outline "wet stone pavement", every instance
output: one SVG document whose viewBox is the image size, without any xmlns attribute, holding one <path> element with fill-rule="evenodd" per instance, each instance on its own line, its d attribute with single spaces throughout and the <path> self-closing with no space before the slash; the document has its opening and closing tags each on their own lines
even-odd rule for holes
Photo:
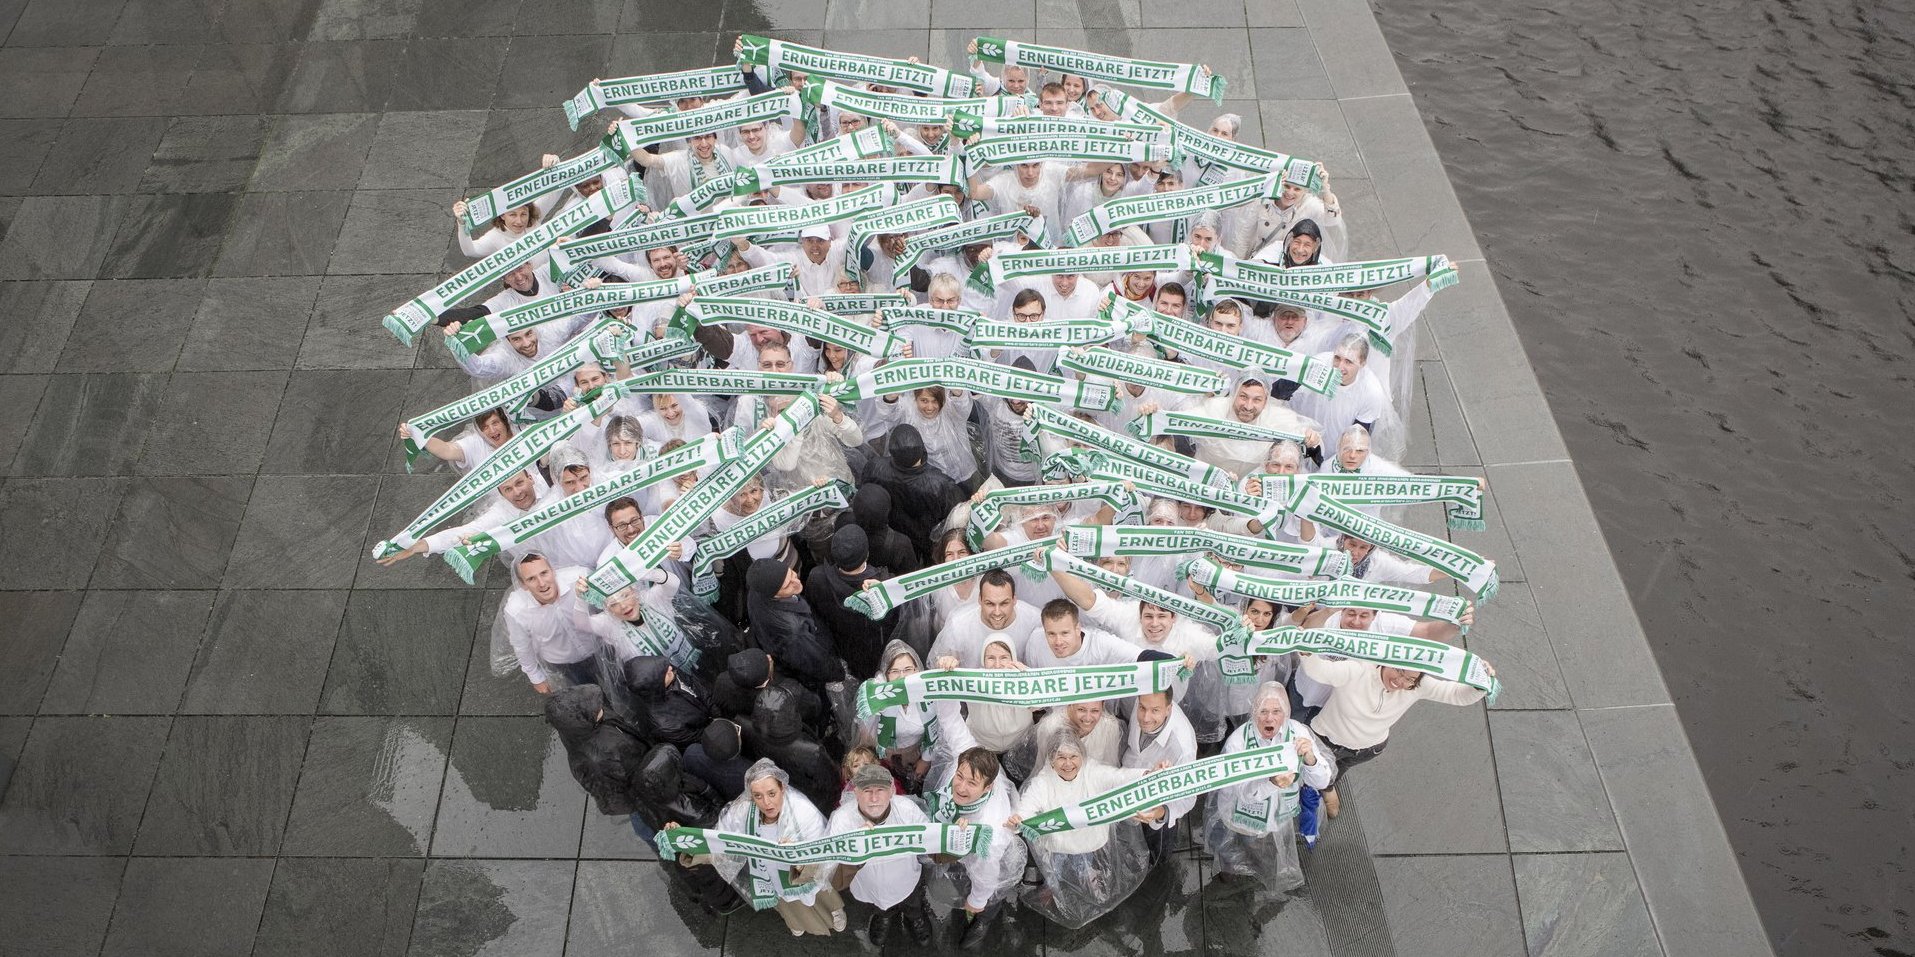
<svg viewBox="0 0 1915 957">
<path fill-rule="evenodd" d="M 1367 8 L 1341 0 L 1192 4 L 1149 0 L 724 0 L 0 0 L 0 402 L 0 722 L 0 955 L 543 955 L 759 953 L 791 942 L 771 915 L 710 919 L 688 904 L 624 822 L 591 811 L 524 681 L 491 675 L 485 654 L 499 576 L 468 589 L 436 562 L 378 570 L 368 551 L 449 485 L 449 474 L 405 475 L 390 423 L 463 394 L 467 382 L 438 346 L 405 351 L 377 327 L 378 316 L 462 264 L 446 223 L 452 201 L 582 147 L 557 106 L 591 78 L 709 66 L 740 32 L 953 64 L 980 31 L 1164 60 L 1204 61 L 1229 78 L 1229 99 L 1185 114 L 1241 113 L 1244 139 L 1326 162 L 1350 218 L 1358 258 L 1444 252 L 1462 264 L 1464 283 L 1438 296 L 1423 321 L 1410 465 L 1490 478 L 1489 530 L 1456 537 L 1502 563 L 1505 584 L 1468 643 L 1500 668 L 1507 689 L 1495 708 L 1418 708 L 1382 757 L 1353 778 L 1296 900 L 1275 902 L 1217 880 L 1190 842 L 1118 913 L 1077 933 L 1020 914 L 995 952 L 1430 955 L 1754 954 L 1767 947 L 1648 648 L 1467 224 Z M 805 953 L 870 949 L 846 935 L 796 944 Z M 1445 535 L 1434 507 L 1411 524 Z"/>
</svg>

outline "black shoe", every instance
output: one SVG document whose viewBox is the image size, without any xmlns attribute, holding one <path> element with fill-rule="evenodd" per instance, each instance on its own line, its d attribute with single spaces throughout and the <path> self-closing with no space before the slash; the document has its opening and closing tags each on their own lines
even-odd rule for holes
<svg viewBox="0 0 1915 957">
<path fill-rule="evenodd" d="M 870 942 L 873 946 L 882 947 L 891 930 L 894 920 L 894 912 L 886 910 L 875 910 L 872 915 L 867 926 L 867 935 Z"/>
<path fill-rule="evenodd" d="M 921 947 L 929 946 L 933 932 L 933 926 L 930 914 L 923 900 L 917 902 L 907 901 L 902 905 L 901 918 L 908 933 L 914 942 Z"/>
<path fill-rule="evenodd" d="M 996 920 L 1002 908 L 1002 903 L 998 902 L 989 905 L 971 919 L 960 941 L 961 949 L 974 950 L 981 948 L 989 934 L 990 927 Z"/>
</svg>

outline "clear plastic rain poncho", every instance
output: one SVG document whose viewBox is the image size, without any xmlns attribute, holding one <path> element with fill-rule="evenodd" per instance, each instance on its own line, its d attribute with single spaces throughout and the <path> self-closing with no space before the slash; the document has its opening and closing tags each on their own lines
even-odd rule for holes
<svg viewBox="0 0 1915 957">
<path fill-rule="evenodd" d="M 1290 399 L 1291 408 L 1298 414 L 1315 420 L 1328 441 L 1359 420 L 1371 421 L 1372 450 L 1390 461 L 1400 458 L 1407 446 L 1407 429 L 1383 383 L 1365 366 L 1370 352 L 1368 341 L 1360 334 L 1349 334 L 1338 343 L 1333 356 L 1355 362 L 1359 367 L 1353 381 L 1338 384 L 1335 396 L 1326 397 L 1300 388 Z"/>
<path fill-rule="evenodd" d="M 1137 889 L 1149 871 L 1149 854 L 1140 823 L 1128 820 L 1113 824 L 1088 826 L 1045 835 L 1032 842 L 1032 858 L 1042 876 L 1042 884 L 1023 891 L 1023 903 L 1063 927 L 1078 929 L 1112 910 Z M 1046 762 L 1026 783 L 1016 808 L 1022 818 L 1088 799 L 1131 782 L 1147 773 L 1147 769 L 1126 769 L 1105 764 L 1086 755 L 1075 734 L 1068 729 L 1051 733 L 1040 751 Z"/>
<path fill-rule="evenodd" d="M 962 858 L 941 860 L 935 857 L 925 873 L 927 900 L 934 911 L 948 911 L 967 904 L 979 908 L 1007 900 L 1019 890 L 1028 859 L 1026 844 L 1015 829 L 1001 826 L 1013 813 L 1019 797 L 1017 788 L 1000 769 L 989 791 L 977 801 L 967 805 L 957 800 L 952 785 L 925 792 L 927 815 L 933 822 L 951 824 L 961 821 L 995 827 L 987 851 Z"/>
<path fill-rule="evenodd" d="M 1296 819 L 1300 809 L 1299 794 L 1302 784 L 1328 785 L 1334 764 L 1327 748 L 1315 747 L 1317 765 L 1303 774 L 1278 775 L 1275 779 L 1258 778 L 1212 792 L 1206 810 L 1203 841 L 1220 872 L 1255 878 L 1271 891 L 1287 892 L 1301 886 L 1304 880 L 1297 854 Z M 1289 719 L 1288 693 L 1282 685 L 1272 682 L 1258 686 L 1250 719 L 1227 739 L 1224 751 L 1229 754 L 1257 747 L 1280 747 L 1290 751 L 1290 765 L 1297 766 L 1295 739 L 1311 735 L 1306 727 Z M 1266 737 L 1259 726 L 1267 721 L 1274 726 L 1275 734 Z"/>
<path fill-rule="evenodd" d="M 827 836 L 826 820 L 810 800 L 790 786 L 789 776 L 769 759 L 760 759 L 745 772 L 746 793 L 733 801 L 720 816 L 717 830 L 747 834 L 782 843 L 800 843 Z M 712 853 L 711 865 L 738 889 L 757 911 L 773 908 L 781 900 L 813 905 L 819 891 L 826 886 L 836 865 L 826 863 L 797 867 Z M 782 802 L 778 821 L 767 825 L 751 794 L 752 785 L 765 780 L 777 780 Z"/>
<path fill-rule="evenodd" d="M 645 444 L 645 432 L 639 418 L 631 416 L 615 415 L 607 420 L 604 430 L 602 447 L 596 449 L 598 468 L 608 476 L 624 473 L 641 465 L 649 457 Z"/>
</svg>

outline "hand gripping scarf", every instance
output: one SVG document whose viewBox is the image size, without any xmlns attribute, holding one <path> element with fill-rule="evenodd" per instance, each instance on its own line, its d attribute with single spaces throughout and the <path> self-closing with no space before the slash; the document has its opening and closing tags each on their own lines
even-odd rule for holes
<svg viewBox="0 0 1915 957">
<path fill-rule="evenodd" d="M 854 489 L 848 482 L 834 480 L 812 486 L 764 506 L 742 521 L 695 544 L 695 555 L 683 556 L 692 560 L 692 588 L 695 595 L 709 604 L 717 599 L 719 584 L 714 568 L 717 562 L 724 560 L 754 542 L 780 532 L 820 510 L 847 508 Z"/>
<path fill-rule="evenodd" d="M 408 434 L 402 445 L 409 472 L 423 453 L 428 437 L 468 421 L 482 412 L 504 406 L 577 369 L 589 360 L 597 361 L 601 368 L 611 371 L 619 357 L 620 343 L 628 329 L 621 324 L 605 321 L 586 330 L 552 354 L 505 381 L 407 421 Z"/>
<path fill-rule="evenodd" d="M 858 689 L 857 714 L 864 720 L 889 708 L 943 701 L 986 703 L 1028 708 L 1045 708 L 1073 703 L 1124 698 L 1168 690 L 1183 672 L 1181 659 L 1164 659 L 1122 664 L 1034 669 L 963 669 L 922 671 L 898 680 L 867 681 Z"/>
<path fill-rule="evenodd" d="M 494 219 L 508 210 L 529 204 L 540 198 L 560 191 L 620 166 L 626 160 L 603 142 L 583 154 L 522 176 L 487 192 L 466 199 L 465 223 L 468 231 L 476 233 L 490 226 Z"/>
<path fill-rule="evenodd" d="M 1039 433 L 1049 434 L 1101 451 L 1111 457 L 1135 463 L 1150 472 L 1178 478 L 1235 495 L 1248 502 L 1255 498 L 1228 488 L 1232 480 L 1224 470 L 1173 451 L 1143 442 L 1060 412 L 1048 406 L 1033 404 L 1028 412 L 1027 428 Z M 1252 512 L 1263 510 L 1261 505 Z"/>
<path fill-rule="evenodd" d="M 605 107 L 667 102 L 693 97 L 708 98 L 745 89 L 742 74 L 734 64 L 698 69 L 593 81 L 562 105 L 571 130 L 577 130 L 582 121 Z"/>
<path fill-rule="evenodd" d="M 1256 278 L 1247 276 L 1235 278 L 1200 275 L 1198 299 L 1209 305 L 1224 299 L 1254 300 L 1294 306 L 1323 313 L 1351 321 L 1362 327 L 1373 348 L 1385 356 L 1392 355 L 1394 332 L 1390 324 L 1388 303 L 1354 298 L 1332 293 L 1283 289 Z"/>
<path fill-rule="evenodd" d="M 731 208 L 723 211 L 713 239 L 725 239 L 796 233 L 806 227 L 851 221 L 868 212 L 891 205 L 898 194 L 893 184 L 878 183 L 823 200 L 798 206 L 775 205 Z"/>
<path fill-rule="evenodd" d="M 699 481 L 692 489 L 679 498 L 629 544 L 597 567 L 588 578 L 588 601 L 601 608 L 608 597 L 634 585 L 646 571 L 656 567 L 665 557 L 670 544 L 683 540 L 759 473 L 781 447 L 790 442 L 819 412 L 815 395 L 800 397 L 762 429 L 746 439 L 740 456 Z"/>
<path fill-rule="evenodd" d="M 967 309 L 940 309 L 929 306 L 893 306 L 882 309 L 881 316 L 885 327 L 894 331 L 912 327 L 931 328 L 953 333 L 963 337 L 969 337 L 977 325 L 988 321 L 978 311 Z"/>
<path fill-rule="evenodd" d="M 803 104 L 794 90 L 773 90 L 743 99 L 720 101 L 686 111 L 665 112 L 638 119 L 619 120 L 616 137 L 628 155 L 647 146 L 698 135 L 711 134 L 759 122 L 799 118 Z"/>
<path fill-rule="evenodd" d="M 1028 838 L 1034 840 L 1048 834 L 1117 823 L 1150 809 L 1252 780 L 1296 773 L 1289 748 L 1257 748 L 1222 754 L 1147 773 L 1135 781 L 1087 799 L 1037 814 L 1022 821 L 1018 828 Z"/>
<path fill-rule="evenodd" d="M 1064 273 L 1109 272 L 1154 272 L 1191 269 L 1191 250 L 1188 245 L 1172 244 L 1027 251 L 998 254 L 980 265 L 970 278 L 971 286 L 989 294 L 1011 279 Z"/>
<path fill-rule="evenodd" d="M 1047 319 L 1041 322 L 1028 322 L 980 319 L 971 326 L 966 338 L 966 345 L 975 352 L 985 349 L 1006 348 L 1022 350 L 1059 349 L 1096 345 L 1128 335 L 1128 329 L 1120 324 L 1098 319 Z"/>
<path fill-rule="evenodd" d="M 909 185 L 928 183 L 962 186 L 965 182 L 960 158 L 956 156 L 914 155 L 845 160 L 832 159 L 741 168 L 733 178 L 732 193 L 736 196 L 792 185 L 827 182 L 887 183 Z"/>
<path fill-rule="evenodd" d="M 1192 355 L 1239 369 L 1252 370 L 1299 382 L 1302 387 L 1326 396 L 1335 394 L 1341 376 L 1333 365 L 1314 356 L 1306 356 L 1154 312 L 1120 297 L 1113 302 L 1110 312 L 1113 316 L 1130 321 L 1137 329 L 1140 317 L 1148 322 L 1147 337 L 1164 349 Z"/>
<path fill-rule="evenodd" d="M 1045 556 L 1050 569 L 1064 571 L 1088 582 L 1167 610 L 1185 618 L 1207 625 L 1222 632 L 1241 627 L 1239 617 L 1228 609 L 1161 589 L 1127 575 L 1119 574 L 1061 551 L 1050 551 Z"/>
<path fill-rule="evenodd" d="M 906 239 L 904 254 L 895 262 L 894 271 L 901 275 L 912 269 L 927 252 L 1010 239 L 1018 235 L 1033 236 L 1042 234 L 1041 219 L 1032 216 L 1027 212 L 1018 211 L 971 221 L 954 226 L 923 232 Z"/>
<path fill-rule="evenodd" d="M 973 578 L 991 570 L 1017 564 L 1026 560 L 1039 548 L 1055 540 L 1053 537 L 1005 547 L 964 557 L 878 582 L 844 599 L 843 606 L 878 621 L 903 604 L 953 584 Z"/>
<path fill-rule="evenodd" d="M 1264 199 L 1273 199 L 1281 192 L 1282 180 L 1277 174 L 1266 174 L 1207 187 L 1185 189 L 1119 198 L 1097 205 L 1071 222 L 1066 241 L 1073 245 L 1084 245 L 1104 234 L 1128 227 L 1186 217 L 1212 210 L 1231 208 Z"/>
<path fill-rule="evenodd" d="M 866 213 L 853 220 L 846 239 L 845 271 L 847 278 L 862 279 L 862 253 L 873 238 L 881 235 L 923 231 L 956 225 L 962 222 L 956 202 L 947 195 L 940 194 Z"/>
<path fill-rule="evenodd" d="M 940 125 L 948 122 L 952 114 L 959 110 L 982 115 L 997 115 L 1022 107 L 1010 105 L 998 97 L 976 98 L 942 98 L 872 93 L 853 89 L 828 80 L 811 79 L 802 92 L 807 103 L 880 119 L 889 119 L 904 125 Z"/>
<path fill-rule="evenodd" d="M 1198 583 L 1215 594 L 1260 599 L 1292 607 L 1317 604 L 1327 607 L 1369 609 L 1438 620 L 1460 625 L 1463 613 L 1470 607 L 1467 600 L 1418 590 L 1346 578 L 1333 581 L 1308 581 L 1273 579 L 1236 572 L 1202 558 L 1193 558 L 1180 563 L 1177 569 L 1179 577 Z"/>
<path fill-rule="evenodd" d="M 1049 505 L 1092 500 L 1100 502 L 1121 513 L 1133 507 L 1135 496 L 1117 482 L 1085 483 L 1061 485 L 1040 485 L 997 489 L 984 493 L 982 498 L 972 504 L 966 530 L 966 543 L 973 552 L 983 547 L 986 536 L 999 528 L 1005 506 Z"/>
<path fill-rule="evenodd" d="M 396 309 L 382 320 L 382 325 L 404 345 L 411 346 L 419 333 L 442 312 L 503 277 L 555 243 L 562 236 L 572 235 L 587 225 L 635 205 L 637 200 L 628 180 L 609 182 L 604 189 L 564 209 L 503 247 Z"/>
<path fill-rule="evenodd" d="M 1225 78 L 1196 65 L 1138 60 L 1083 51 L 980 36 L 975 40 L 978 59 L 1013 66 L 1034 67 L 1137 87 L 1182 92 L 1207 97 L 1220 104 L 1227 85 Z"/>
<path fill-rule="evenodd" d="M 796 303 L 745 297 L 699 297 L 678 309 L 669 326 L 682 329 L 686 323 L 699 326 L 745 323 L 767 327 L 841 346 L 857 354 L 883 358 L 902 356 L 905 340 L 890 332 Z"/>
<path fill-rule="evenodd" d="M 1259 474 L 1265 497 L 1288 502 L 1297 500 L 1305 485 L 1314 486 L 1341 504 L 1353 507 L 1400 505 L 1439 502 L 1445 503 L 1448 528 L 1460 530 L 1483 531 L 1483 481 L 1472 477 L 1421 475 L 1374 475 L 1324 472 L 1310 475 L 1287 475 Z"/>
<path fill-rule="evenodd" d="M 1274 442 L 1287 440 L 1305 444 L 1305 436 L 1261 425 L 1226 419 L 1220 419 L 1183 412 L 1162 410 L 1138 416 L 1126 426 L 1131 433 L 1144 440 L 1163 435 L 1224 438 L 1237 440 Z"/>
<path fill-rule="evenodd" d="M 609 412 L 616 397 L 603 397 L 569 412 L 526 428 L 500 446 L 477 467 L 468 472 L 402 531 L 376 545 L 372 555 L 376 559 L 386 558 L 410 547 L 450 517 L 469 506 L 512 476 L 528 468 L 554 446 L 578 433 L 588 421 Z"/>
<path fill-rule="evenodd" d="M 1006 116 L 985 116 L 965 111 L 953 113 L 951 134 L 961 139 L 977 136 L 1069 135 L 1118 136 L 1163 143 L 1169 143 L 1168 129 L 1151 123 L 1108 122 L 1088 117 L 1055 117 L 1040 115 Z"/>
<path fill-rule="evenodd" d="M 1059 548 L 1072 555 L 1084 557 L 1127 556 L 1177 556 L 1208 553 L 1245 566 L 1308 576 L 1341 576 L 1350 573 L 1348 555 L 1336 549 L 1272 541 L 1231 534 L 1204 527 L 1070 525 L 1058 529 Z"/>
<path fill-rule="evenodd" d="M 1220 372 L 1187 364 L 1137 356 L 1103 347 L 1070 350 L 1059 356 L 1058 368 L 1083 375 L 1095 375 L 1184 395 L 1218 395 L 1227 390 L 1229 382 Z"/>
<path fill-rule="evenodd" d="M 607 387 L 627 396 L 644 394 L 805 395 L 824 391 L 829 383 L 821 374 L 762 372 L 724 369 L 668 369 L 634 376 L 614 382 Z"/>
<path fill-rule="evenodd" d="M 1069 380 L 1057 376 L 1019 370 L 982 360 L 952 357 L 940 359 L 911 359 L 892 362 L 848 380 L 835 390 L 840 401 L 851 401 L 907 392 L 933 385 L 965 389 L 988 395 L 1034 403 L 1064 403 L 1075 409 L 1112 412 L 1118 400 L 1110 385 Z"/>
<path fill-rule="evenodd" d="M 718 213 L 711 213 L 679 218 L 665 218 L 599 234 L 565 240 L 552 247 L 549 275 L 556 281 L 582 266 L 590 267 L 591 260 L 640 252 L 663 247 L 682 247 L 710 236 L 719 221 Z"/>
<path fill-rule="evenodd" d="M 765 910 L 777 905 L 781 883 L 786 893 L 800 889 L 783 877 L 796 868 L 825 863 L 860 865 L 887 858 L 938 855 L 962 857 L 987 851 L 994 832 L 990 826 L 927 823 L 871 827 L 794 844 L 766 840 L 751 833 L 680 827 L 657 832 L 654 841 L 661 860 L 671 860 L 680 855 L 698 856 L 716 854 L 780 866 L 779 880 L 753 869 L 752 904 L 755 910 Z M 748 812 L 748 821 L 757 821 L 756 809 Z"/>
<path fill-rule="evenodd" d="M 1492 705 L 1500 691 L 1500 682 L 1482 659 L 1465 649 L 1437 641 L 1365 631 L 1330 629 L 1306 629 L 1293 626 L 1283 626 L 1249 634 L 1239 648 L 1227 649 L 1227 653 L 1260 656 L 1301 652 L 1361 660 L 1396 668 L 1421 672 L 1441 679 L 1458 682 L 1484 691 Z"/>
<path fill-rule="evenodd" d="M 1444 573 L 1460 582 L 1484 602 L 1491 601 L 1500 584 L 1495 562 L 1458 545 L 1375 518 L 1331 498 L 1322 487 L 1305 484 L 1287 509 L 1302 518 L 1351 535 Z"/>
<path fill-rule="evenodd" d="M 505 524 L 473 535 L 469 540 L 446 551 L 443 559 L 468 584 L 474 583 L 476 572 L 488 558 L 522 544 L 572 518 L 594 512 L 617 498 L 629 496 L 689 472 L 713 469 L 738 457 L 741 434 L 736 428 L 698 440 L 612 478 L 533 510 Z"/>
<path fill-rule="evenodd" d="M 739 61 L 784 72 L 801 72 L 808 75 L 906 89 L 938 97 L 970 97 L 975 95 L 975 78 L 929 64 L 821 49 L 754 35 L 741 35 Z"/>
<path fill-rule="evenodd" d="M 1061 134 L 1018 134 L 981 138 L 965 147 L 965 157 L 974 168 L 981 165 L 1000 166 L 1051 160 L 1078 163 L 1135 163 L 1167 161 L 1170 157 L 1169 143 L 1133 139 L 1118 135 Z"/>
</svg>

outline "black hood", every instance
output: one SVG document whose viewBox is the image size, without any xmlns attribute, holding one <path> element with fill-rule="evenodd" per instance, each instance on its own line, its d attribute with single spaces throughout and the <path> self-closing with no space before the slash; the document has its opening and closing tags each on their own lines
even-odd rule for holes
<svg viewBox="0 0 1915 957">
<path fill-rule="evenodd" d="M 666 691 L 664 680 L 669 663 L 663 656 L 641 655 L 625 663 L 624 670 L 627 683 L 640 698 L 651 700 L 663 696 Z"/>
<path fill-rule="evenodd" d="M 589 684 L 560 689 L 546 699 L 545 714 L 548 724 L 557 732 L 569 751 L 575 750 L 591 738 L 598 722 L 597 716 L 604 707 L 604 696 L 598 685 Z"/>
<path fill-rule="evenodd" d="M 655 805 L 668 804 L 679 796 L 682 790 L 682 759 L 678 747 L 668 744 L 662 744 L 649 751 L 635 773 L 635 788 L 642 800 Z"/>
<path fill-rule="evenodd" d="M 797 699 L 790 690 L 773 684 L 759 693 L 754 707 L 753 720 L 758 731 L 767 744 L 780 745 L 796 740 L 803 733 L 803 723 Z"/>
<path fill-rule="evenodd" d="M 866 532 L 867 542 L 885 540 L 889 531 L 892 506 L 891 494 L 882 486 L 874 483 L 867 483 L 860 486 L 854 495 L 851 505 L 854 521 Z"/>
<path fill-rule="evenodd" d="M 926 450 L 920 431 L 914 426 L 904 423 L 891 431 L 887 439 L 887 448 L 893 465 L 901 471 L 910 472 L 922 469 L 926 462 Z"/>
</svg>

